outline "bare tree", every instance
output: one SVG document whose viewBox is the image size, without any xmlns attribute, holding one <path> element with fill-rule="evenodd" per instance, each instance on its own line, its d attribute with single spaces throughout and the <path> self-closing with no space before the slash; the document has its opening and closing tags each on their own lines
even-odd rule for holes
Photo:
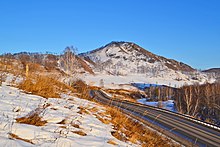
<svg viewBox="0 0 220 147">
<path fill-rule="evenodd" d="M 64 52 L 63 56 L 62 54 L 59 61 L 59 66 L 67 73 L 73 75 L 74 73 L 74 76 L 77 72 L 78 67 L 79 69 L 78 59 L 77 61 L 76 54 L 77 48 L 75 48 L 72 46 L 70 47 L 66 47 L 64 51 Z"/>
<path fill-rule="evenodd" d="M 192 103 L 192 89 L 190 86 L 189 88 L 185 88 L 184 91 L 184 97 L 183 98 L 186 104 L 186 112 L 189 116 L 190 112 L 190 111 Z"/>
<path fill-rule="evenodd" d="M 201 97 L 201 93 L 199 84 L 196 84 L 194 87 L 194 94 L 195 92 L 194 97 L 194 109 L 192 113 L 192 116 L 195 116 L 193 117 L 197 116 L 199 109 L 200 102 L 201 100 L 200 95 Z"/>
</svg>

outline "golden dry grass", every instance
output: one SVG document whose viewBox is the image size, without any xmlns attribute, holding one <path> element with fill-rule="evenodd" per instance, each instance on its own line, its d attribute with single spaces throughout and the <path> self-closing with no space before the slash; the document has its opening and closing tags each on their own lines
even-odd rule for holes
<svg viewBox="0 0 220 147">
<path fill-rule="evenodd" d="M 9 137 L 9 139 L 13 139 L 16 140 L 14 139 L 25 141 L 23 142 L 27 142 L 33 144 L 34 144 L 31 140 L 25 139 L 22 138 L 17 135 L 12 133 L 8 133 Z"/>
<path fill-rule="evenodd" d="M 110 106 L 107 110 L 107 113 L 111 115 L 111 123 L 113 124 L 115 131 L 112 132 L 112 135 L 116 138 L 122 141 L 129 141 L 133 143 L 139 143 L 142 145 L 140 146 L 153 147 L 161 147 L 178 146 L 170 141 L 168 138 L 163 137 L 156 132 L 149 129 L 148 129 L 140 123 L 125 115 L 119 110 L 115 108 L 110 108 Z"/>
<path fill-rule="evenodd" d="M 79 111 L 76 113 L 83 114 L 89 114 L 88 110 L 84 107 L 80 106 L 78 107 Z"/>
<path fill-rule="evenodd" d="M 48 122 L 46 120 L 42 120 L 42 118 L 38 115 L 40 114 L 35 113 L 29 116 L 18 118 L 15 120 L 19 123 L 21 123 L 28 124 L 38 126 L 43 126 Z"/>
<path fill-rule="evenodd" d="M 114 145 L 119 145 L 116 143 L 112 140 L 108 140 L 107 144 L 108 143 Z"/>
<path fill-rule="evenodd" d="M 123 141 L 129 141 L 135 143 L 139 143 L 143 146 L 148 146 L 157 147 L 164 146 L 162 147 L 173 146 L 177 146 L 173 144 L 172 145 L 171 141 L 163 137 L 157 133 L 153 131 L 148 129 L 141 124 L 122 113 L 117 109 L 108 107 L 106 114 L 111 116 L 110 120 L 104 118 L 105 114 L 96 114 L 95 116 L 101 121 L 106 124 L 111 123 L 113 124 L 115 131 L 111 132 L 113 136 Z M 79 97 L 82 98 L 91 100 L 89 94 L 89 89 L 99 89 L 96 87 L 91 87 L 87 85 L 82 81 L 79 80 L 73 83 L 71 87 L 64 84 L 48 76 L 34 76 L 32 75 L 21 83 L 18 87 L 23 90 L 47 98 L 59 98 L 61 92 L 73 91 L 79 93 Z M 44 126 L 47 122 L 41 119 L 41 118 L 37 113 L 30 116 L 19 118 L 15 120 L 20 123 L 24 123 L 39 126 Z M 134 101 L 131 95 L 126 91 L 122 90 L 116 91 L 107 91 L 113 93 L 124 96 L 126 98 Z M 36 68 L 43 71 L 42 67 L 32 64 L 34 65 L 30 65 L 30 73 L 35 72 L 34 69 L 32 72 L 32 69 Z M 88 110 L 82 107 L 79 107 L 80 110 L 79 113 L 84 113 L 88 114 Z M 81 131 L 74 131 L 72 132 L 82 136 L 86 136 L 87 134 Z M 15 138 L 19 138 L 17 135 L 11 134 Z M 7 69 L 13 69 L 10 64 Z M 79 128 L 79 125 L 73 125 L 74 127 Z M 65 121 L 62 121 L 61 124 L 65 124 Z M 91 111 L 96 111 L 95 109 Z"/>
<path fill-rule="evenodd" d="M 92 113 L 98 119 L 103 123 L 106 124 L 112 124 L 114 129 L 115 130 L 111 132 L 112 136 L 113 136 L 119 140 L 124 141 L 124 142 L 129 141 L 135 144 L 139 144 L 144 147 L 161 147 L 176 146 L 180 146 L 176 144 L 175 144 L 169 139 L 163 136 L 155 131 L 149 129 L 141 123 L 139 121 L 135 120 L 121 112 L 119 109 L 110 107 L 106 107 L 106 111 L 101 111 L 101 112 L 96 108 L 91 108 L 87 110 Z"/>
<path fill-rule="evenodd" d="M 139 93 L 135 91 L 131 91 L 122 89 L 108 89 L 104 91 L 107 91 L 105 92 L 112 94 L 113 96 L 113 98 L 117 99 L 126 100 L 132 102 L 136 102 L 135 97 L 135 95 L 140 95 Z"/>
<path fill-rule="evenodd" d="M 71 132 L 79 135 L 82 136 L 87 136 L 87 134 L 85 132 L 81 131 L 73 131 Z"/>
<path fill-rule="evenodd" d="M 33 76 L 26 79 L 21 83 L 17 87 L 27 92 L 32 92 L 30 93 L 35 94 L 41 96 L 45 98 L 60 98 L 60 94 L 63 92 L 73 91 L 75 90 L 71 87 L 66 85 L 65 84 L 54 79 L 46 76 Z"/>
<path fill-rule="evenodd" d="M 110 123 L 109 119 L 104 118 L 104 116 L 102 116 L 102 112 L 100 115 L 100 113 L 98 114 L 94 114 L 94 117 L 95 115 L 97 119 L 101 121 L 101 122 L 105 124 L 109 124 Z"/>
<path fill-rule="evenodd" d="M 1 72 L 5 72 L 10 73 L 16 75 L 24 75 L 24 74 L 21 64 L 18 60 L 14 59 L 10 59 L 5 57 L 0 57 L 0 70 Z"/>
<path fill-rule="evenodd" d="M 122 141 L 129 141 L 133 143 L 138 144 L 137 143 L 144 147 L 162 147 L 179 146 L 171 141 L 171 140 L 165 137 L 164 137 L 155 131 L 149 129 L 145 126 L 139 122 L 126 115 L 119 110 L 120 109 L 110 107 L 106 107 L 106 111 L 100 112 L 99 112 L 97 108 L 91 108 L 87 110 L 94 115 L 98 119 L 105 124 L 110 124 L 110 122 L 113 126 L 115 131 L 112 131 L 111 134 L 116 138 Z M 110 119 L 107 119 L 106 116 L 110 116 Z M 90 98 L 85 98 L 88 99 Z"/>
</svg>

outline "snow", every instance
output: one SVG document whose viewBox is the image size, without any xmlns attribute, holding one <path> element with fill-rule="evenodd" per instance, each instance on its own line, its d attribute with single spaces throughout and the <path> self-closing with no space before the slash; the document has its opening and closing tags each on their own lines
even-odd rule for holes
<svg viewBox="0 0 220 147">
<path fill-rule="evenodd" d="M 44 147 L 49 146 L 90 146 L 114 146 L 106 142 L 112 140 L 120 146 L 136 146 L 128 142 L 126 143 L 118 140 L 111 135 L 111 131 L 114 131 L 111 124 L 104 124 L 96 118 L 95 113 L 106 111 L 104 107 L 99 106 L 95 103 L 75 97 L 63 94 L 61 99 L 57 99 L 53 98 L 45 99 L 39 96 L 27 94 L 24 93 L 18 89 L 13 87 L 7 86 L 8 84 L 3 82 L 2 86 L 0 86 L 0 146 L 19 146 L 17 147 L 24 146 L 40 146 Z M 48 122 L 43 126 L 39 126 L 17 123 L 15 119 L 21 117 L 26 116 L 31 113 L 38 108 L 43 108 L 45 109 L 39 114 L 42 118 Z M 98 109 L 98 112 L 89 111 L 88 115 L 79 113 L 79 106 L 87 109 L 94 108 Z M 32 144 L 20 139 L 14 139 L 9 134 L 12 133 L 23 139 L 29 140 L 34 144 Z M 86 136 L 82 136 L 73 132 L 75 131 L 81 131 L 87 134 Z M 57 124 L 63 120 L 65 120 L 65 124 Z M 76 124 L 79 125 L 79 128 L 73 126 L 72 124 Z M 7 81 L 11 81 L 9 77 Z M 44 107 L 47 103 L 48 107 Z"/>
<path fill-rule="evenodd" d="M 105 88 L 115 89 L 119 89 L 124 87 L 126 89 L 135 89 L 134 87 L 130 85 L 132 83 L 139 83 L 154 84 L 165 85 L 173 87 L 180 87 L 186 84 L 193 84 L 193 81 L 186 81 L 188 80 L 178 81 L 173 79 L 169 77 L 165 78 L 148 77 L 144 74 L 135 74 L 124 76 L 117 76 L 105 74 L 96 73 L 95 75 L 88 74 L 84 74 L 80 76 L 82 80 L 83 80 L 88 83 L 87 84 L 96 86 L 100 86 L 100 80 L 103 79 Z M 126 84 L 127 86 L 125 86 Z M 129 84 L 130 86 L 128 86 Z"/>
<path fill-rule="evenodd" d="M 162 101 L 162 103 L 161 108 L 171 111 L 176 112 L 176 110 L 174 106 L 174 101 L 173 100 L 170 100 L 166 101 Z M 151 106 L 158 107 L 159 106 L 159 102 L 151 101 L 147 101 L 147 98 L 141 98 L 143 99 L 138 99 L 137 102 L 139 102 L 139 103 Z"/>
<path fill-rule="evenodd" d="M 124 42 L 113 42 L 97 50 L 88 53 L 83 55 L 89 58 L 94 62 L 97 63 L 97 66 L 90 64 L 91 67 L 95 73 L 95 75 L 88 74 L 84 74 L 80 75 L 82 79 L 88 83 L 92 83 L 96 86 L 100 86 L 99 84 L 101 79 L 103 79 L 105 88 L 112 88 L 119 89 L 122 87 L 119 85 L 124 85 L 132 83 L 138 83 L 142 82 L 144 83 L 164 85 L 175 87 L 180 87 L 186 84 L 201 83 L 207 82 L 207 81 L 211 83 L 214 82 L 214 79 L 209 79 L 207 75 L 202 73 L 198 71 L 190 72 L 186 72 L 175 70 L 166 65 L 169 63 L 171 65 L 176 66 L 180 64 L 179 62 L 172 63 L 171 60 L 164 58 L 158 56 L 146 51 L 146 52 L 138 46 L 134 47 L 132 43 Z M 153 62 L 150 60 L 154 60 Z"/>
</svg>

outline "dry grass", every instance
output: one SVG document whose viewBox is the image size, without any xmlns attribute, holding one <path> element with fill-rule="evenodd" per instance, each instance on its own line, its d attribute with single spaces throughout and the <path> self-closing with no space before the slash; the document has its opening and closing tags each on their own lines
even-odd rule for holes
<svg viewBox="0 0 220 147">
<path fill-rule="evenodd" d="M 21 123 L 28 124 L 38 126 L 43 126 L 48 122 L 46 120 L 42 120 L 42 119 L 39 115 L 38 113 L 35 113 L 29 116 L 18 118 L 15 120 L 19 123 Z"/>
<path fill-rule="evenodd" d="M 94 114 L 94 117 L 95 115 L 97 119 L 101 121 L 101 122 L 105 124 L 109 124 L 110 123 L 109 119 L 103 118 L 105 117 L 101 115 L 103 114 L 98 113 L 100 114 Z"/>
<path fill-rule="evenodd" d="M 70 124 L 75 128 L 79 128 L 81 127 L 77 124 Z"/>
<path fill-rule="evenodd" d="M 34 144 L 31 140 L 25 139 L 22 138 L 15 134 L 11 133 L 7 134 L 9 135 L 9 139 L 14 139 L 23 140 L 21 141 L 27 142 L 33 144 Z"/>
<path fill-rule="evenodd" d="M 81 109 L 76 113 L 83 114 L 89 114 L 88 110 L 85 108 L 81 106 L 79 106 L 78 109 Z"/>
<path fill-rule="evenodd" d="M 67 126 L 60 126 L 59 128 L 67 129 Z"/>
<path fill-rule="evenodd" d="M 4 82 L 3 75 L 0 71 L 0 85 L 1 87 L 3 80 Z"/>
<path fill-rule="evenodd" d="M 75 90 L 71 87 L 66 85 L 65 84 L 54 79 L 46 76 L 32 76 L 23 81 L 18 87 L 19 88 L 27 92 L 32 92 L 30 93 L 35 94 L 41 96 L 45 98 L 60 98 L 60 93 L 64 92 L 73 91 Z"/>
<path fill-rule="evenodd" d="M 163 137 L 157 133 L 153 131 L 148 129 L 138 122 L 130 118 L 122 113 L 117 109 L 113 108 L 107 108 L 107 114 L 101 114 L 99 113 L 95 115 L 99 120 L 106 124 L 111 123 L 113 124 L 115 131 L 111 133 L 115 137 L 123 141 L 129 141 L 135 143 L 139 143 L 143 146 L 155 146 L 159 147 L 161 146 L 165 147 L 170 146 L 175 146 L 168 139 Z M 31 76 L 22 82 L 18 87 L 23 90 L 47 98 L 53 97 L 54 98 L 59 98 L 61 92 L 76 91 L 80 94 L 79 97 L 91 100 L 89 94 L 89 89 L 97 89 L 94 87 L 90 87 L 83 82 L 79 80 L 73 83 L 71 87 L 64 84 L 58 81 L 53 78 L 46 76 Z M 16 121 L 20 123 L 31 124 L 31 125 L 42 126 L 48 122 L 43 120 L 42 119 L 37 112 L 33 114 L 25 117 L 17 118 Z M 134 101 L 133 97 L 125 91 L 121 90 L 116 91 L 108 91 L 123 96 L 131 101 Z M 32 68 L 36 68 L 40 70 L 44 70 L 40 66 L 32 64 L 34 65 L 30 65 L 30 72 L 32 72 Z M 80 111 L 78 112 L 81 114 L 85 113 L 88 114 L 88 110 L 82 107 L 79 107 Z M 73 131 L 73 133 L 83 136 L 86 136 L 87 134 L 81 131 Z M 22 139 L 14 134 L 10 134 L 11 138 Z M 112 119 L 104 119 L 105 115 L 110 115 Z M 73 124 L 74 128 L 79 128 L 79 125 Z M 13 69 L 10 64 L 6 69 Z M 59 123 L 61 124 L 65 124 L 65 119 Z M 24 140 L 27 142 L 30 140 Z M 110 140 L 108 143 L 112 143 Z M 95 109 L 91 111 L 96 111 Z"/>
<path fill-rule="evenodd" d="M 135 144 L 140 144 L 141 146 L 148 147 L 161 147 L 176 146 L 180 146 L 176 144 L 175 144 L 169 139 L 163 136 L 155 131 L 149 129 L 141 123 L 139 121 L 135 120 L 121 112 L 119 109 L 110 107 L 106 107 L 106 111 L 98 112 L 100 111 L 96 108 L 92 108 L 88 109 L 95 117 L 105 124 L 112 124 L 115 130 L 111 132 L 112 136 L 113 136 L 119 140 L 124 141 L 124 142 L 129 141 Z"/>
<path fill-rule="evenodd" d="M 116 143 L 112 140 L 108 140 L 107 144 L 108 143 L 114 145 L 119 145 Z"/>
<path fill-rule="evenodd" d="M 91 107 L 93 108 L 89 108 L 88 110 L 90 113 L 91 114 L 92 114 L 99 120 L 103 123 L 105 124 L 109 124 L 111 119 L 109 118 L 111 117 L 106 115 L 106 111 L 101 111 L 96 107 Z"/>
<path fill-rule="evenodd" d="M 111 122 L 113 124 L 115 131 L 112 132 L 112 135 L 116 138 L 122 141 L 129 141 L 133 143 L 139 143 L 143 146 L 149 147 L 147 146 L 154 147 L 160 147 L 179 146 L 174 144 L 170 141 L 170 140 L 164 137 L 163 137 L 156 132 L 149 129 L 148 129 L 144 126 L 140 122 L 136 121 L 120 112 L 121 111 L 115 108 L 110 108 L 110 106 L 107 110 L 107 113 L 110 114 L 112 119 Z"/>
<path fill-rule="evenodd" d="M 106 91 L 106 92 L 112 94 L 113 96 L 113 98 L 124 100 L 126 100 L 132 102 L 136 102 L 136 100 L 134 100 L 138 97 L 141 97 L 141 94 L 140 93 L 136 91 L 132 91 L 121 89 L 109 89 L 107 90 Z"/>
<path fill-rule="evenodd" d="M 43 111 L 44 109 L 50 106 L 50 104 L 44 104 L 46 105 L 42 105 L 44 106 L 40 108 L 37 108 L 29 113 L 27 116 L 21 117 L 16 119 L 16 120 L 18 123 L 22 123 L 31 125 L 40 126 L 44 126 L 47 122 L 46 120 L 42 120 L 42 117 L 40 115 Z"/>
<path fill-rule="evenodd" d="M 87 109 L 98 119 L 105 124 L 110 124 L 110 122 L 113 126 L 115 131 L 112 131 L 111 134 L 116 138 L 124 142 L 129 141 L 135 144 L 139 144 L 144 147 L 161 147 L 180 146 L 176 144 L 175 144 L 169 139 L 163 136 L 155 131 L 151 130 L 138 121 L 133 119 L 130 117 L 121 112 L 119 109 L 110 107 L 106 107 L 106 112 L 98 112 L 98 108 L 93 108 Z M 110 116 L 110 120 L 109 118 L 105 116 Z"/>
<path fill-rule="evenodd" d="M 21 64 L 18 60 L 14 59 L 11 59 L 6 57 L 0 57 L 0 71 L 10 73 L 16 75 L 24 75 L 24 74 Z"/>
<path fill-rule="evenodd" d="M 72 131 L 72 133 L 79 134 L 77 135 L 83 136 L 87 136 L 87 134 L 82 131 Z"/>
<path fill-rule="evenodd" d="M 78 81 L 73 82 L 71 86 L 75 89 L 76 89 L 78 94 L 80 95 L 77 95 L 81 98 L 86 99 L 90 99 L 90 97 L 89 92 L 91 88 L 85 83 L 81 80 L 76 80 Z"/>
</svg>

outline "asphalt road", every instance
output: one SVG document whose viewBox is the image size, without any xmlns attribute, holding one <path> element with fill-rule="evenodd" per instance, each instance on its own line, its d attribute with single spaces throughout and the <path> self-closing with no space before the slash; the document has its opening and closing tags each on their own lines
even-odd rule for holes
<svg viewBox="0 0 220 147">
<path fill-rule="evenodd" d="M 220 132 L 219 130 L 205 125 L 187 118 L 183 115 L 167 111 L 167 110 L 157 108 L 140 104 L 124 101 L 113 99 L 101 91 L 99 90 L 92 90 L 90 93 L 93 98 L 103 104 L 111 106 L 117 107 L 123 111 L 125 113 L 149 126 L 159 131 L 178 142 L 186 146 L 201 146 L 216 147 L 220 147 Z"/>
</svg>

